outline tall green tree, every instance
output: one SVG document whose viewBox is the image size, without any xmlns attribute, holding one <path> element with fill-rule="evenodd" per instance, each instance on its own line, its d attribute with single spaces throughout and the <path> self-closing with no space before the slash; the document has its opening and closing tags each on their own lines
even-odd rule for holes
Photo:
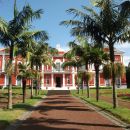
<svg viewBox="0 0 130 130">
<path fill-rule="evenodd" d="M 80 49 L 80 45 L 79 47 L 73 40 L 73 42 L 69 42 L 69 44 L 70 50 L 66 53 L 64 54 L 64 58 L 68 59 L 68 61 L 64 62 L 62 65 L 63 69 L 67 67 L 67 66 L 76 67 L 77 69 L 77 74 L 78 74 L 79 68 L 80 66 L 81 68 L 81 60 L 79 56 L 80 54 L 81 56 L 82 50 Z M 79 94 L 79 89 L 80 89 L 78 85 L 78 92 Z M 77 76 L 78 79 L 78 75 Z"/>
<path fill-rule="evenodd" d="M 94 64 L 95 71 L 95 75 L 96 87 L 96 99 L 98 102 L 99 98 L 99 74 L 101 65 L 102 65 L 107 62 L 109 61 L 109 55 L 106 53 L 105 53 L 103 49 L 92 47 L 90 53 L 90 61 L 93 65 Z"/>
<path fill-rule="evenodd" d="M 123 64 L 121 63 L 116 63 L 114 64 L 114 68 L 115 72 L 114 70 L 115 74 L 115 78 L 119 79 L 123 76 L 125 72 L 125 68 Z M 106 80 L 110 80 L 112 76 L 112 71 L 113 71 L 111 66 L 108 62 L 108 64 L 105 64 L 103 67 L 103 73 L 104 77 Z"/>
<path fill-rule="evenodd" d="M 14 58 L 14 48 L 18 43 L 22 41 L 22 37 L 24 32 L 27 30 L 28 30 L 30 24 L 34 19 L 38 19 L 42 16 L 40 15 L 44 12 L 41 9 L 39 10 L 34 11 L 29 5 L 24 6 L 22 10 L 23 11 L 18 11 L 16 4 L 16 0 L 14 2 L 14 16 L 12 20 L 8 22 L 7 22 L 1 18 L 0 19 L 0 41 L 3 46 L 4 44 L 4 46 L 9 48 L 10 63 L 11 65 Z M 11 109 L 12 109 L 12 85 L 11 76 L 9 76 L 9 90 L 8 94 L 9 92 L 8 101 L 8 108 Z M 40 33 L 41 35 L 44 33 Z"/>
<path fill-rule="evenodd" d="M 129 26 L 129 19 L 130 11 L 129 4 L 130 6 L 130 1 L 126 1 L 122 3 L 117 5 L 114 1 L 115 0 L 96 0 L 94 1 L 94 5 L 98 10 L 97 12 L 92 8 L 85 6 L 83 6 L 84 12 L 73 8 L 67 10 L 68 13 L 73 14 L 75 19 L 73 19 L 61 22 L 62 25 L 71 25 L 71 34 L 75 36 L 75 35 L 88 36 L 92 38 L 97 43 L 101 45 L 103 44 L 107 44 L 109 48 L 111 64 L 112 68 L 113 66 L 112 76 L 113 96 L 113 108 L 116 108 L 117 106 L 117 100 L 115 84 L 115 79 L 114 64 L 115 60 L 114 55 L 114 45 L 120 41 L 120 42 L 123 41 L 124 42 L 130 39 L 129 34 L 130 33 Z"/>
<path fill-rule="evenodd" d="M 24 64 L 19 64 L 18 67 L 19 71 L 18 76 L 19 79 L 22 79 L 22 83 L 23 97 L 23 103 L 25 103 L 26 95 L 26 87 L 27 79 L 29 79 L 34 75 L 31 70 L 30 67 L 30 65 L 26 63 L 22 63 Z"/>
<path fill-rule="evenodd" d="M 41 73 L 42 64 L 46 65 L 50 65 L 54 66 L 54 64 L 52 60 L 52 56 L 58 53 L 57 49 L 51 47 L 42 39 L 43 40 L 35 44 L 35 46 L 34 46 L 30 60 L 31 65 L 34 70 L 34 66 L 35 66 L 35 70 L 40 72 L 38 73 Z M 38 86 L 39 88 L 41 84 L 39 83 L 41 83 L 40 79 L 41 81 L 41 76 L 39 77 L 38 75 L 37 79 L 36 92 L 36 96 L 38 93 Z"/>
<path fill-rule="evenodd" d="M 130 79 L 129 81 L 130 77 L 129 79 L 130 75 L 130 66 L 129 66 L 127 67 L 126 68 L 126 78 L 127 88 L 130 88 Z"/>
<path fill-rule="evenodd" d="M 83 78 L 87 77 L 86 78 L 86 82 L 87 90 L 87 97 L 89 98 L 90 97 L 89 86 L 89 82 L 91 75 L 90 77 L 91 73 L 90 75 L 88 67 L 89 66 L 90 60 L 90 52 L 91 48 L 90 44 L 89 44 L 87 39 L 84 37 L 78 36 L 77 39 L 80 47 L 79 47 L 82 53 L 79 55 L 81 59 L 82 63 L 85 67 L 84 73 L 83 74 Z"/>
</svg>

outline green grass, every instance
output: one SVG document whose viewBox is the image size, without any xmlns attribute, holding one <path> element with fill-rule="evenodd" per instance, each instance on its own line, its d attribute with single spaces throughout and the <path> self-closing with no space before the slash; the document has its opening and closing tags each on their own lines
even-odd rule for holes
<svg viewBox="0 0 130 130">
<path fill-rule="evenodd" d="M 81 95 L 81 93 L 78 95 L 76 91 L 71 91 L 71 94 L 74 96 L 78 97 L 86 102 L 87 102 L 104 110 L 110 113 L 120 119 L 128 123 L 130 123 L 130 109 L 124 108 L 123 107 L 119 107 L 115 109 L 114 110 L 112 104 L 107 102 L 103 101 L 96 102 L 95 98 L 90 98 L 88 99 L 85 95 Z"/>
<path fill-rule="evenodd" d="M 26 103 L 22 103 L 22 102 L 21 98 L 20 101 L 17 101 L 19 102 L 13 105 L 13 109 L 12 110 L 4 109 L 0 109 L 0 130 L 1 130 L 5 129 L 8 125 L 16 120 L 25 112 L 29 110 L 39 101 L 47 94 L 47 91 L 44 91 L 40 90 L 40 92 L 39 96 L 34 96 L 33 99 L 29 99 L 30 95 L 30 89 L 27 89 L 27 96 L 28 94 L 26 101 Z M 21 97 L 22 95 L 21 96 L 22 92 L 21 88 L 17 89 L 19 88 L 13 88 L 13 99 L 18 98 L 19 98 L 19 94 Z M 7 89 L 3 89 L 5 90 L 1 90 L 1 95 L 6 98 L 7 96 Z"/>
<path fill-rule="evenodd" d="M 126 96 L 120 98 L 127 101 L 130 101 L 130 97 Z"/>
<path fill-rule="evenodd" d="M 105 96 L 112 97 L 112 89 L 110 88 L 105 88 L 107 89 L 103 88 L 100 88 L 99 91 L 100 96 Z M 130 89 L 117 89 L 117 95 L 122 94 L 126 95 L 124 94 L 130 94 Z M 90 95 L 93 97 L 96 93 L 96 89 L 94 88 L 92 89 L 90 89 Z M 130 98 L 126 96 L 127 97 L 123 96 L 125 97 L 117 97 L 124 100 L 130 101 Z M 87 90 L 85 89 L 83 94 L 86 95 L 87 95 Z M 80 93 L 83 93 L 81 91 L 80 89 Z"/>
</svg>

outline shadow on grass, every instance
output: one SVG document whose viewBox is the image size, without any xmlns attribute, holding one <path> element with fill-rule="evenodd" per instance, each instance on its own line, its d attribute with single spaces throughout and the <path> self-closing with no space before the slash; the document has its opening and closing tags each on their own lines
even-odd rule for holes
<svg viewBox="0 0 130 130">
<path fill-rule="evenodd" d="M 27 103 L 16 103 L 18 104 L 14 104 L 13 107 L 15 109 L 27 110 L 31 110 L 35 107 L 34 106 Z M 38 101 L 42 100 L 42 97 L 33 97 L 32 100 L 38 100 Z"/>
<path fill-rule="evenodd" d="M 9 121 L 1 120 L 0 121 L 0 130 L 4 130 L 8 125 L 9 127 L 10 122 Z"/>
<path fill-rule="evenodd" d="M 122 97 L 121 99 L 125 100 L 130 101 L 130 97 Z"/>
<path fill-rule="evenodd" d="M 34 97 L 31 99 L 44 99 L 41 97 Z"/>
<path fill-rule="evenodd" d="M 16 109 L 29 110 L 33 107 L 32 105 L 24 104 L 25 103 L 21 103 L 19 104 L 15 104 L 14 103 L 13 108 Z"/>
</svg>

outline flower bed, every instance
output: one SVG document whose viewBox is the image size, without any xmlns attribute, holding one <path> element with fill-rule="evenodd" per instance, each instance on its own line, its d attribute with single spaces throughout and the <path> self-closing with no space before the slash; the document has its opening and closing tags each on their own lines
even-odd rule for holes
<svg viewBox="0 0 130 130">
<path fill-rule="evenodd" d="M 130 94 L 126 93 L 124 94 L 117 94 L 117 97 L 129 97 L 130 99 Z"/>
</svg>

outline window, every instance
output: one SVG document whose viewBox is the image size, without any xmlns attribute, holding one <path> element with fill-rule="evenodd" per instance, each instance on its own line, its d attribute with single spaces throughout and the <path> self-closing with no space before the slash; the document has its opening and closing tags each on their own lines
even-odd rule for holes
<svg viewBox="0 0 130 130">
<path fill-rule="evenodd" d="M 50 84 L 50 80 L 48 75 L 46 78 L 46 84 L 49 85 Z"/>
<path fill-rule="evenodd" d="M 118 88 L 119 88 L 121 84 L 120 79 L 121 78 L 117 78 L 116 80 L 116 84 Z"/>
<path fill-rule="evenodd" d="M 60 63 L 58 63 L 60 62 L 56 63 L 56 71 L 60 71 Z"/>
<path fill-rule="evenodd" d="M 80 69 L 85 70 L 86 68 L 86 66 L 84 65 L 80 67 L 82 68 Z"/>
<path fill-rule="evenodd" d="M 20 86 L 21 86 L 21 79 L 17 78 L 17 85 Z"/>
<path fill-rule="evenodd" d="M 66 78 L 67 84 L 70 84 L 70 76 L 67 76 Z"/>
<path fill-rule="evenodd" d="M 106 81 L 106 86 L 110 86 L 110 80 L 108 78 Z"/>
<path fill-rule="evenodd" d="M 65 67 L 65 70 L 69 71 L 70 70 L 70 66 L 66 66 L 68 67 Z"/>
</svg>

